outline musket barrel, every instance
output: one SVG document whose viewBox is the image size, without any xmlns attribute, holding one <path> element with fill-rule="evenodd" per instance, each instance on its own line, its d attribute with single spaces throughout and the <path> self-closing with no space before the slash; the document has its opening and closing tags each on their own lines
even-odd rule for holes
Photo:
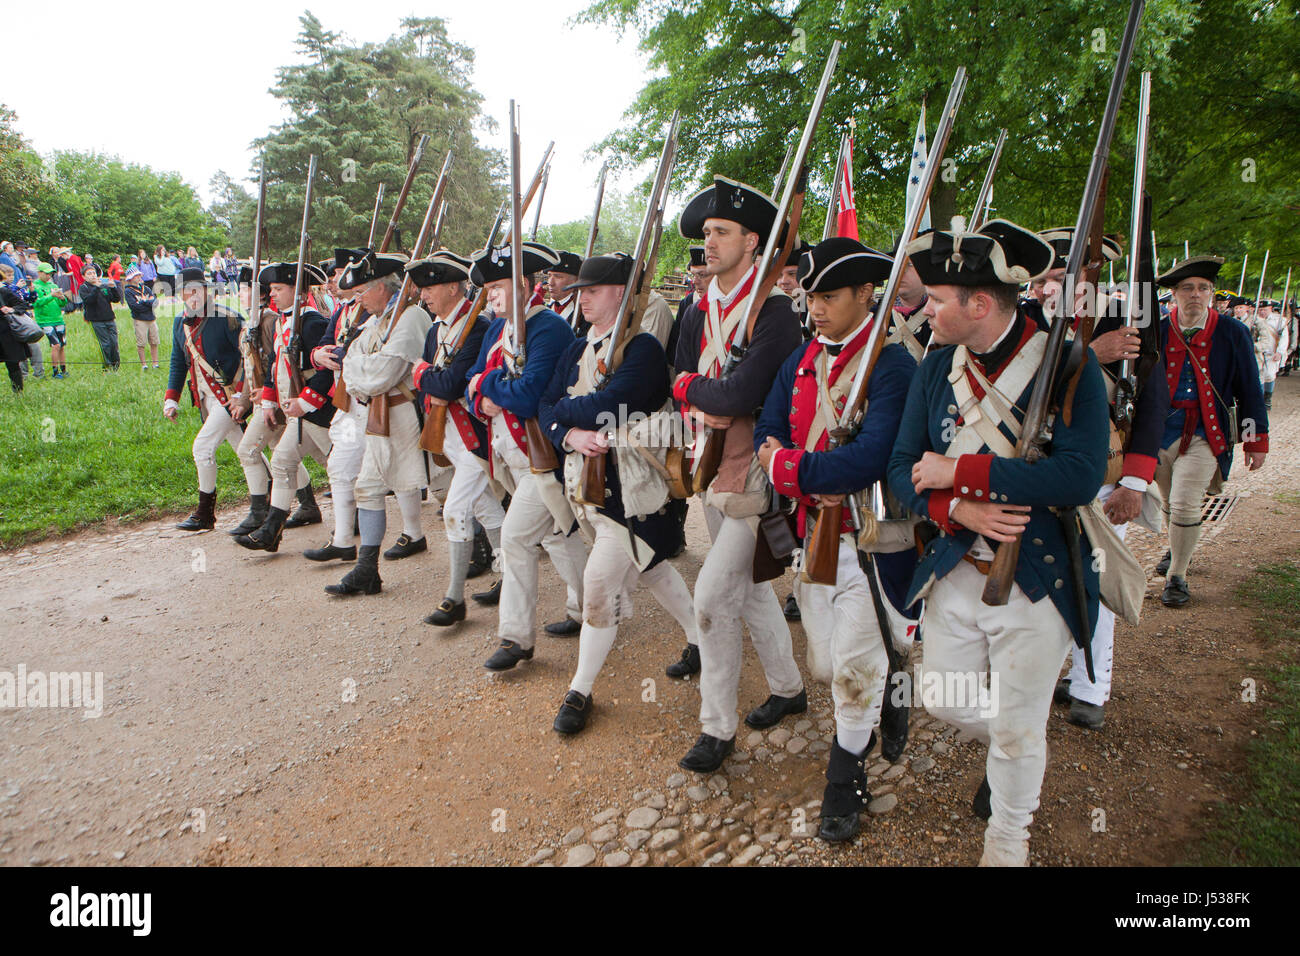
<svg viewBox="0 0 1300 956">
<path fill-rule="evenodd" d="M 518 109 L 513 98 L 510 102 L 511 141 L 511 222 L 510 233 L 512 282 L 511 297 L 514 335 L 512 336 L 513 364 L 512 372 L 517 373 L 523 369 L 525 349 L 523 303 L 519 288 L 523 280 L 522 265 L 522 246 L 520 180 L 520 141 Z"/>
<path fill-rule="evenodd" d="M 1142 239 L 1142 210 L 1145 187 L 1148 143 L 1151 76 L 1150 71 L 1144 71 L 1141 75 L 1139 109 L 1131 217 L 1128 281 L 1129 287 L 1125 305 L 1125 326 L 1133 328 L 1139 305 L 1135 291 L 1139 288 L 1135 279 L 1140 264 Z M 1134 360 L 1125 358 L 1121 364 L 1120 378 L 1125 380 L 1133 374 Z"/>
<path fill-rule="evenodd" d="M 1262 295 L 1266 277 L 1269 258 L 1271 250 L 1266 249 L 1264 260 L 1255 300 L 1255 304 L 1252 310 L 1252 324 L 1257 316 L 1259 301 Z"/>
<path fill-rule="evenodd" d="M 836 224 L 839 200 L 843 187 L 843 172 L 845 156 L 850 135 L 846 129 L 842 134 L 832 184 L 832 188 L 822 237 L 823 241 L 832 237 Z"/>
<path fill-rule="evenodd" d="M 378 186 L 376 198 L 366 245 L 366 249 L 373 248 L 374 239 L 376 231 L 385 191 L 385 184 L 381 181 Z"/>
<path fill-rule="evenodd" d="M 429 138 L 426 134 L 421 134 L 411 161 L 406 178 L 396 201 L 395 207 L 379 249 L 380 252 L 387 252 L 395 235 L 399 215 L 403 210 L 423 157 Z"/>
<path fill-rule="evenodd" d="M 602 166 L 598 180 L 595 204 L 585 249 L 584 258 L 589 258 L 593 255 L 595 244 L 599 230 L 599 221 L 608 169 L 608 160 Z"/>
<path fill-rule="evenodd" d="M 977 229 L 982 225 L 987 214 L 987 206 L 990 200 L 991 192 L 995 174 L 1007 136 L 1007 128 L 1001 128 L 990 161 L 983 183 L 977 197 L 975 205 L 969 220 L 969 227 L 972 231 Z"/>
</svg>

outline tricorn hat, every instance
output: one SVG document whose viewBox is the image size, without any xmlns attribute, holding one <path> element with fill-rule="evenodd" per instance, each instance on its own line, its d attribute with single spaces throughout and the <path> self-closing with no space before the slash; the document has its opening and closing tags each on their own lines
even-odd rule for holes
<svg viewBox="0 0 1300 956">
<path fill-rule="evenodd" d="M 265 265 L 259 275 L 259 284 L 268 285 L 275 283 L 287 285 L 296 285 L 297 262 L 276 262 Z M 303 287 L 325 284 L 327 280 L 323 271 L 313 263 L 303 263 Z"/>
<path fill-rule="evenodd" d="M 468 281 L 473 265 L 472 261 L 445 250 L 428 257 L 407 263 L 405 269 L 417 287 L 423 288 L 441 284 Z"/>
<path fill-rule="evenodd" d="M 477 251 L 472 255 L 473 267 L 470 278 L 474 284 L 481 287 L 490 282 L 511 278 L 512 272 L 512 250 L 509 244 L 493 246 Z M 553 268 L 559 261 L 558 256 L 554 251 L 539 243 L 524 242 L 522 256 L 522 275 L 531 275 Z"/>
<path fill-rule="evenodd" d="M 630 278 L 634 262 L 632 257 L 624 253 L 615 253 L 607 255 L 590 257 L 584 261 L 577 281 L 569 286 L 567 290 L 572 290 L 601 285 L 612 285 L 625 286 Z"/>
<path fill-rule="evenodd" d="M 1201 255 L 1182 260 L 1175 266 L 1156 278 L 1157 285 L 1173 289 L 1186 278 L 1203 278 L 1211 281 L 1215 280 L 1225 260 L 1221 257 L 1209 255 Z"/>
<path fill-rule="evenodd" d="M 570 275 L 578 276 L 584 261 L 583 258 L 573 253 L 565 251 L 558 251 L 556 254 L 558 258 L 558 263 L 550 268 L 550 271 Z"/>
<path fill-rule="evenodd" d="M 760 235 L 760 243 L 765 242 L 776 220 L 777 208 L 769 197 L 753 187 L 716 175 L 714 183 L 698 193 L 688 201 L 680 216 L 679 232 L 686 239 L 704 239 L 704 222 L 711 218 L 731 220 Z"/>
<path fill-rule="evenodd" d="M 808 249 L 798 260 L 799 284 L 805 292 L 825 292 L 848 286 L 857 286 L 868 284 L 878 285 L 888 277 L 894 261 L 884 253 L 874 250 L 849 237 L 832 237 Z"/>
<path fill-rule="evenodd" d="M 362 255 L 350 262 L 345 269 L 338 283 L 340 290 L 354 289 L 366 283 L 384 276 L 401 273 L 408 260 L 405 255 L 390 253 L 378 253 L 372 250 L 363 250 Z"/>
<path fill-rule="evenodd" d="M 364 256 L 367 250 L 355 248 L 346 248 L 340 247 L 334 249 L 334 257 L 331 267 L 325 270 L 327 273 L 339 269 L 346 269 L 348 265 Z"/>
<path fill-rule="evenodd" d="M 1039 231 L 1038 235 L 1052 246 L 1055 253 L 1055 257 L 1052 268 L 1065 268 L 1074 234 L 1074 226 Z M 1122 256 L 1122 249 L 1119 243 L 1109 237 L 1102 236 L 1103 255 L 1106 261 L 1118 261 Z"/>
<path fill-rule="evenodd" d="M 689 254 L 690 258 L 689 265 L 692 267 L 703 267 L 705 264 L 705 250 L 703 246 L 697 245 L 693 245 L 689 247 Z"/>
<path fill-rule="evenodd" d="M 976 231 L 965 231 L 963 223 L 955 223 L 961 228 L 952 230 L 929 230 L 907 245 L 906 251 L 922 282 L 927 285 L 987 286 L 1008 284 L 1019 285 L 1039 277 L 1051 268 L 1055 255 L 1053 247 L 1035 233 L 1008 221 L 997 219 L 987 222 Z"/>
</svg>

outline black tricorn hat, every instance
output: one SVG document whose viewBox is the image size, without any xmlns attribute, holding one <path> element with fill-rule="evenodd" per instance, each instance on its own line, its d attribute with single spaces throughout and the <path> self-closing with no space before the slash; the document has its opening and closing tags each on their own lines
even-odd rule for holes
<svg viewBox="0 0 1300 956">
<path fill-rule="evenodd" d="M 688 201 L 680 216 L 679 232 L 686 239 L 704 239 L 703 229 L 705 221 L 711 217 L 734 221 L 759 235 L 761 244 L 765 242 L 776 220 L 777 207 L 768 196 L 751 186 L 716 175 L 714 183 L 698 193 Z"/>
<path fill-rule="evenodd" d="M 367 249 L 349 248 L 345 248 L 340 247 L 334 249 L 334 256 L 332 264 L 329 268 L 325 269 L 326 273 L 340 269 L 346 269 L 349 264 L 363 257 L 366 253 Z"/>
<path fill-rule="evenodd" d="M 178 278 L 181 282 L 186 284 L 199 282 L 206 283 L 207 279 L 206 274 L 202 268 L 194 267 L 186 267 L 180 271 Z M 90 269 L 98 274 L 98 269 L 91 265 Z"/>
<path fill-rule="evenodd" d="M 1039 231 L 1039 236 L 1051 245 L 1055 253 L 1055 257 L 1052 268 L 1065 268 L 1074 234 L 1074 226 Z M 1108 237 L 1102 236 L 1103 255 L 1106 261 L 1118 261 L 1122 256 L 1122 249 L 1118 242 Z"/>
<path fill-rule="evenodd" d="M 259 276 L 259 284 L 268 285 L 275 283 L 290 285 L 296 285 L 297 262 L 276 262 L 265 265 Z M 325 284 L 327 280 L 323 271 L 313 263 L 303 263 L 303 287 Z"/>
<path fill-rule="evenodd" d="M 582 257 L 568 251 L 558 251 L 556 254 L 558 258 L 558 263 L 550 268 L 550 271 L 570 275 L 578 276 L 584 261 Z"/>
<path fill-rule="evenodd" d="M 512 250 L 510 244 L 481 249 L 472 255 L 473 267 L 470 280 L 477 286 L 483 286 L 490 282 L 511 278 L 512 272 Z M 528 276 L 553 268 L 558 262 L 558 256 L 554 251 L 539 243 L 523 242 L 522 275 Z"/>
<path fill-rule="evenodd" d="M 363 250 L 363 254 L 349 263 L 339 280 L 338 285 L 341 290 L 351 290 L 380 277 L 402 272 L 408 260 L 406 256 L 392 253 L 378 253 L 371 250 Z"/>
<path fill-rule="evenodd" d="M 1246 306 L 1249 304 L 1247 298 L 1240 296 L 1232 296 L 1229 300 L 1229 308 L 1235 308 L 1238 306 Z"/>
<path fill-rule="evenodd" d="M 1225 260 L 1221 256 L 1203 255 L 1189 258 L 1181 261 L 1172 268 L 1156 278 L 1157 284 L 1163 287 L 1173 288 L 1187 278 L 1202 278 L 1212 281 L 1216 278 Z"/>
<path fill-rule="evenodd" d="M 874 250 L 849 237 L 832 237 L 809 249 L 798 261 L 799 284 L 805 292 L 825 292 L 844 287 L 868 284 L 878 285 L 888 277 L 894 261 L 884 253 Z"/>
<path fill-rule="evenodd" d="M 253 282 L 253 272 L 251 264 L 246 264 L 241 266 L 237 280 L 241 285 Z M 267 287 L 264 283 L 259 283 L 264 293 Z"/>
<path fill-rule="evenodd" d="M 701 267 L 705 265 L 705 250 L 703 246 L 697 245 L 693 245 L 689 247 L 689 254 L 690 258 L 689 265 L 692 267 Z"/>
<path fill-rule="evenodd" d="M 957 222 L 958 230 L 928 230 L 906 246 L 906 252 L 924 285 L 992 286 L 1008 284 L 1019 285 L 1030 281 L 1049 271 L 1055 258 L 1054 248 L 1034 232 L 1006 220 L 990 220 L 974 232 L 965 231 L 963 223 Z"/>
<path fill-rule="evenodd" d="M 317 261 L 316 265 L 327 278 L 332 274 L 336 267 L 335 260 L 332 258 Z"/>
<path fill-rule="evenodd" d="M 572 290 L 601 285 L 613 285 L 626 286 L 634 265 L 632 257 L 623 253 L 589 257 L 584 261 L 576 282 L 567 287 Z"/>
<path fill-rule="evenodd" d="M 814 245 L 800 237 L 797 242 L 787 262 L 787 266 L 798 266 L 802 260 L 803 256 L 812 251 Z"/>
<path fill-rule="evenodd" d="M 426 258 L 407 263 L 405 269 L 417 287 L 423 288 L 441 284 L 468 281 L 473 265 L 472 261 L 444 250 Z"/>
</svg>

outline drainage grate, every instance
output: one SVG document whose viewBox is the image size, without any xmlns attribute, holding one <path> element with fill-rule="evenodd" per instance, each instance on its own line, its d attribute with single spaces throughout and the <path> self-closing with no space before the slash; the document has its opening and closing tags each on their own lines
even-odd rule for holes
<svg viewBox="0 0 1300 956">
<path fill-rule="evenodd" d="M 1207 496 L 1203 504 L 1202 517 L 1203 522 L 1220 522 L 1226 519 L 1239 500 L 1239 495 L 1217 495 L 1215 496 Z"/>
</svg>

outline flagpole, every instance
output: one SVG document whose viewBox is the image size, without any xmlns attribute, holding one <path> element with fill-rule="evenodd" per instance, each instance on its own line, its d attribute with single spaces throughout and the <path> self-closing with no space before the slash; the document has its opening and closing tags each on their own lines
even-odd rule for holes
<svg viewBox="0 0 1300 956">
<path fill-rule="evenodd" d="M 833 180 L 829 204 L 822 239 L 824 241 L 832 237 L 837 227 L 841 196 L 843 164 L 848 141 L 848 133 L 846 129 L 842 134 Z"/>
</svg>

